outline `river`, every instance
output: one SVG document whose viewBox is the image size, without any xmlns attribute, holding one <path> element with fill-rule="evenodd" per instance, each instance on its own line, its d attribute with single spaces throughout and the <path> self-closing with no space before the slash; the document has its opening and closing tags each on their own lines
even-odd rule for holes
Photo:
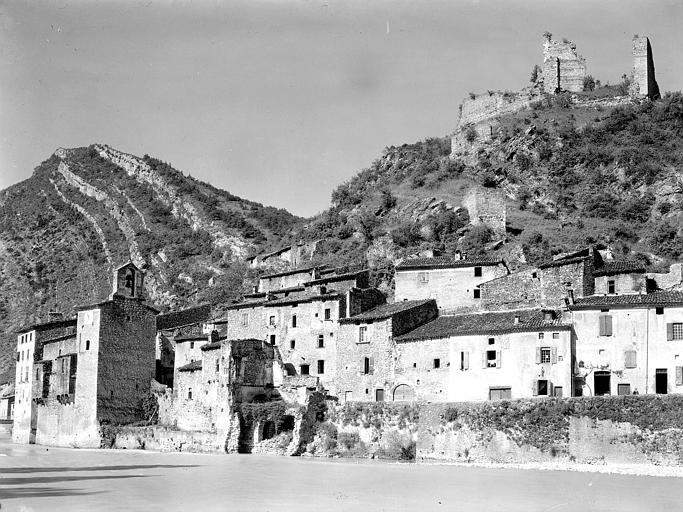
<svg viewBox="0 0 683 512">
<path fill-rule="evenodd" d="M 402 464 L 377 461 L 356 461 L 248 455 L 215 455 L 115 450 L 79 450 L 29 445 L 14 445 L 4 436 L 0 441 L 0 511 L 92 511 L 96 510 L 155 511 L 319 511 L 487 511 L 523 512 L 546 511 L 558 512 L 581 511 L 683 511 L 683 479 L 575 472 L 469 467 L 429 464 Z"/>
</svg>

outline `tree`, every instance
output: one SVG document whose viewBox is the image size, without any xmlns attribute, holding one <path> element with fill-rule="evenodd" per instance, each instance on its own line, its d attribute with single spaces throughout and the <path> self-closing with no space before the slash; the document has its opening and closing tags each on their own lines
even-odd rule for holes
<svg viewBox="0 0 683 512">
<path fill-rule="evenodd" d="M 533 68 L 531 73 L 530 82 L 532 83 L 536 83 L 538 79 L 540 72 L 541 74 L 542 69 L 539 65 L 535 64 Z"/>
</svg>

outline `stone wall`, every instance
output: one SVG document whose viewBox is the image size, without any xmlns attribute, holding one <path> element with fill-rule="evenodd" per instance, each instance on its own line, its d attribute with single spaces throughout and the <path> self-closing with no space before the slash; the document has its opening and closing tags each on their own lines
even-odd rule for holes
<svg viewBox="0 0 683 512">
<path fill-rule="evenodd" d="M 609 282 L 614 280 L 615 290 L 613 293 L 621 294 L 638 293 L 646 293 L 646 279 L 644 274 L 640 273 L 635 273 L 631 274 L 621 274 L 606 276 L 596 276 L 594 281 L 595 285 L 594 293 L 597 295 L 604 295 L 609 293 Z"/>
<path fill-rule="evenodd" d="M 506 201 L 504 192 L 494 189 L 476 187 L 470 189 L 463 200 L 462 204 L 468 211 L 471 224 L 476 225 L 482 224 L 492 229 L 497 237 L 505 237 L 506 231 Z"/>
<path fill-rule="evenodd" d="M 554 265 L 540 268 L 538 273 L 540 281 L 541 291 L 541 296 L 540 305 L 544 307 L 560 307 L 564 305 L 568 290 L 572 290 L 575 298 L 585 297 L 593 294 L 594 288 L 593 268 L 591 260 L 587 258 L 576 262 Z"/>
<path fill-rule="evenodd" d="M 657 288 L 663 290 L 683 290 L 683 264 L 679 263 L 671 265 L 668 273 L 650 273 L 646 274 L 647 279 L 650 279 L 654 281 Z"/>
<path fill-rule="evenodd" d="M 576 45 L 568 41 L 556 41 L 549 38 L 544 42 L 543 53 L 544 61 L 542 66 L 543 82 L 544 91 L 551 94 L 561 91 L 579 92 L 583 91 L 583 81 L 586 75 L 586 66 L 585 59 L 576 52 Z"/>
<path fill-rule="evenodd" d="M 536 269 L 529 269 L 507 275 L 485 282 L 480 285 L 481 295 L 481 309 L 487 311 L 505 310 L 536 307 L 539 303 L 541 296 L 541 283 Z"/>
<path fill-rule="evenodd" d="M 633 64 L 632 81 L 629 92 L 632 96 L 639 97 L 646 97 L 652 99 L 656 99 L 660 97 L 660 90 L 655 78 L 655 70 L 651 47 L 648 37 L 633 36 Z"/>
<path fill-rule="evenodd" d="M 528 92 L 524 91 L 515 93 L 511 92 L 493 91 L 477 95 L 473 99 L 471 96 L 464 99 L 462 103 L 462 107 L 458 124 L 461 129 L 468 125 L 476 125 L 499 116 L 516 112 L 522 110 L 530 105 L 532 98 Z"/>
<path fill-rule="evenodd" d="M 567 462 L 586 463 L 651 463 L 663 465 L 680 465 L 683 461 L 683 446 L 677 441 L 683 433 L 683 397 L 631 396 L 586 398 L 503 401 L 478 404 L 457 403 L 444 405 L 426 405 L 421 407 L 417 440 L 417 459 L 434 459 L 467 462 L 495 462 L 512 463 L 547 462 L 560 459 Z"/>
</svg>

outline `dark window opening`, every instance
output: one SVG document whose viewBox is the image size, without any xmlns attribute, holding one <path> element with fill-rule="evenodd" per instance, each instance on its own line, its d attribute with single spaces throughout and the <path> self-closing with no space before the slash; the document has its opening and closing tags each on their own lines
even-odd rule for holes
<svg viewBox="0 0 683 512">
<path fill-rule="evenodd" d="M 295 426 L 295 420 L 294 416 L 290 415 L 283 416 L 281 427 L 279 431 L 284 432 L 293 431 Z"/>
<path fill-rule="evenodd" d="M 375 391 L 376 396 L 375 398 L 377 402 L 383 402 L 384 400 L 384 389 L 376 389 L 376 393 Z"/>
<path fill-rule="evenodd" d="M 440 368 L 440 360 L 439 358 L 435 358 L 433 362 L 435 370 Z"/>
<path fill-rule="evenodd" d="M 190 388 L 192 387 L 188 388 L 188 400 L 192 400 L 193 396 L 192 392 L 192 388 Z M 113 395 L 113 392 L 112 393 Z"/>
<path fill-rule="evenodd" d="M 276 430 L 275 425 L 273 421 L 266 421 L 264 424 L 263 429 L 263 433 L 262 440 L 266 440 L 275 437 L 276 433 Z"/>
<path fill-rule="evenodd" d="M 90 340 L 86 340 L 85 349 L 86 351 L 89 350 L 90 346 Z"/>
<path fill-rule="evenodd" d="M 495 344 L 495 338 L 488 338 L 488 344 L 491 345 Z"/>
<path fill-rule="evenodd" d="M 317 373 L 320 374 L 324 374 L 325 368 L 325 361 L 323 360 L 318 360 L 317 363 Z"/>
<path fill-rule="evenodd" d="M 475 289 L 473 292 L 473 298 L 476 299 L 480 299 L 480 295 L 481 291 L 479 289 Z"/>
<path fill-rule="evenodd" d="M 548 380 L 538 380 L 538 390 L 537 394 L 540 396 L 548 396 L 549 392 L 549 387 Z"/>
<path fill-rule="evenodd" d="M 363 363 L 363 373 L 365 374 L 369 374 L 370 372 L 370 358 L 366 357 L 365 356 Z"/>
<path fill-rule="evenodd" d="M 474 267 L 474 276 L 477 277 L 481 277 L 482 275 L 482 267 Z"/>
<path fill-rule="evenodd" d="M 616 292 L 616 287 L 615 280 L 608 280 L 608 293 L 611 294 L 617 293 Z"/>
<path fill-rule="evenodd" d="M 290 349 L 295 349 L 296 343 L 294 339 L 290 340 Z"/>
<path fill-rule="evenodd" d="M 318 335 L 318 348 L 324 348 L 324 335 Z"/>
<path fill-rule="evenodd" d="M 497 365 L 497 354 L 495 350 L 489 350 L 491 351 L 487 351 L 487 367 L 490 368 L 495 368 Z"/>
<path fill-rule="evenodd" d="M 309 375 L 310 373 L 309 368 L 310 370 L 310 365 L 306 364 L 302 364 L 300 368 L 301 368 L 301 375 Z"/>
<path fill-rule="evenodd" d="M 331 318 L 331 310 L 330 308 L 326 308 L 324 311 L 324 319 L 326 320 L 330 320 Z"/>
<path fill-rule="evenodd" d="M 611 389 L 610 372 L 604 371 L 596 371 L 594 374 L 594 392 L 595 396 L 609 395 L 611 393 Z"/>
<path fill-rule="evenodd" d="M 273 347 L 276 343 L 276 335 L 270 335 L 270 343 Z"/>
<path fill-rule="evenodd" d="M 192 341 L 191 343 L 190 341 L 190 349 L 194 349 L 194 344 L 196 344 Z"/>
<path fill-rule="evenodd" d="M 658 315 L 662 315 L 664 312 L 664 308 L 662 307 L 656 307 L 656 314 Z"/>
<path fill-rule="evenodd" d="M 655 382 L 655 392 L 658 394 L 668 394 L 668 378 L 667 369 L 656 369 Z"/>
<path fill-rule="evenodd" d="M 294 315 L 292 317 L 292 327 L 297 327 L 297 317 L 298 316 Z"/>
</svg>

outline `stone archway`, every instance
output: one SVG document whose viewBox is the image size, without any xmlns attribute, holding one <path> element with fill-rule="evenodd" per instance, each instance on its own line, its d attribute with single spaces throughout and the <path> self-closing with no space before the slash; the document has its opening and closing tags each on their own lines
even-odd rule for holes
<svg viewBox="0 0 683 512">
<path fill-rule="evenodd" d="M 393 401 L 415 401 L 415 394 L 414 389 L 410 386 L 406 384 L 400 384 L 394 389 L 393 396 Z"/>
</svg>

